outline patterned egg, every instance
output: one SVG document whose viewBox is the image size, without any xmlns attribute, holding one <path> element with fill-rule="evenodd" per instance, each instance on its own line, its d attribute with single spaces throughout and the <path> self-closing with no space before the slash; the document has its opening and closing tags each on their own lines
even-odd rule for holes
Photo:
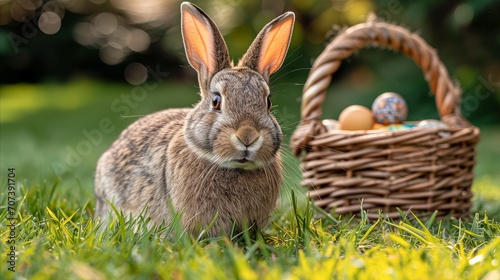
<svg viewBox="0 0 500 280">
<path fill-rule="evenodd" d="M 408 109 L 407 105 L 405 101 L 399 94 L 391 92 L 387 92 L 382 94 L 376 98 L 372 105 L 372 112 L 374 116 L 375 122 L 386 125 L 403 123 L 406 119 L 408 113 Z"/>
</svg>

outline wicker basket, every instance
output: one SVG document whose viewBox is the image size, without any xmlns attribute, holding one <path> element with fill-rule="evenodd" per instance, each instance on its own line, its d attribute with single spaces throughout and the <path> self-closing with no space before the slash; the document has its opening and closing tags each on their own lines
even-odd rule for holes
<svg viewBox="0 0 500 280">
<path fill-rule="evenodd" d="M 474 177 L 475 147 L 479 140 L 479 130 L 464 119 L 459 111 L 461 89 L 450 80 L 448 73 L 434 50 L 419 36 L 402 27 L 378 21 L 371 16 L 367 22 L 353 26 L 341 33 L 332 41 L 315 61 L 303 90 L 300 123 L 292 136 L 291 143 L 293 152 L 302 159 L 303 180 L 302 185 L 309 188 L 309 193 L 317 205 L 340 214 L 359 214 L 361 203 L 369 218 L 377 218 L 379 210 L 391 219 L 400 217 L 398 209 L 404 212 L 411 211 L 418 215 L 438 211 L 438 217 L 449 215 L 459 218 L 468 217 L 471 204 L 471 185 Z M 367 45 L 371 45 L 402 52 L 413 59 L 422 70 L 434 96 L 441 119 L 450 128 L 419 128 L 397 131 L 378 130 L 360 131 L 327 130 L 321 121 L 322 111 L 321 105 L 325 99 L 332 74 L 336 72 L 343 60 Z"/>
</svg>

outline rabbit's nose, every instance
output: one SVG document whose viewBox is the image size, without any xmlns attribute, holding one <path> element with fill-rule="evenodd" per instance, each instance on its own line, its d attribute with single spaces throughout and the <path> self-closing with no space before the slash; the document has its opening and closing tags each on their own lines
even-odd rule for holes
<svg viewBox="0 0 500 280">
<path fill-rule="evenodd" d="M 247 147 L 251 146 L 259 137 L 260 135 L 259 133 L 254 127 L 250 126 L 241 126 L 236 132 L 236 136 L 241 143 Z"/>
</svg>

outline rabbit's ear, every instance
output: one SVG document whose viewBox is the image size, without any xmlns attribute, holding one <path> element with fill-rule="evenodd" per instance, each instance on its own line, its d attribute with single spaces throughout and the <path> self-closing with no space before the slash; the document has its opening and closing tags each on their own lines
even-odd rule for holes
<svg viewBox="0 0 500 280">
<path fill-rule="evenodd" d="M 184 1 L 181 5 L 181 25 L 183 41 L 187 57 L 190 64 L 198 73 L 198 78 L 202 89 L 202 93 L 207 90 L 211 79 L 214 74 L 223 69 L 230 67 L 230 60 L 226 44 L 218 28 L 205 12 L 195 5 Z"/>
<path fill-rule="evenodd" d="M 289 45 L 292 33 L 295 17 L 294 12 L 286 12 L 269 23 L 263 28 L 254 41 L 247 52 L 239 62 L 239 66 L 246 66 L 258 72 L 268 81 L 270 75 L 277 71 L 281 66 L 285 58 Z"/>
</svg>

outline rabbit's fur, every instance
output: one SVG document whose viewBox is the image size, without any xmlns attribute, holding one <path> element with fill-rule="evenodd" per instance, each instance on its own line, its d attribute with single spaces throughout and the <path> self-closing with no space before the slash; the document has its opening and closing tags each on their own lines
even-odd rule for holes
<svg viewBox="0 0 500 280">
<path fill-rule="evenodd" d="M 279 151 L 282 139 L 281 129 L 270 111 L 268 79 L 270 75 L 279 69 L 287 52 L 294 21 L 294 13 L 288 12 L 277 18 L 264 27 L 236 67 L 230 61 L 226 45 L 216 25 L 201 9 L 190 3 L 184 2 L 181 6 L 183 39 L 188 61 L 198 72 L 201 100 L 193 109 L 171 109 L 155 113 L 142 118 L 128 127 L 98 161 L 95 180 L 96 214 L 105 219 L 110 211 L 109 201 L 126 212 L 137 216 L 146 206 L 146 213 L 156 225 L 171 220 L 170 205 L 181 214 L 181 223 L 185 230 L 191 233 L 198 233 L 213 222 L 213 226 L 206 231 L 209 236 L 231 233 L 233 229 L 242 230 L 245 223 L 261 228 L 266 224 L 276 203 L 282 178 L 281 160 Z"/>
</svg>

